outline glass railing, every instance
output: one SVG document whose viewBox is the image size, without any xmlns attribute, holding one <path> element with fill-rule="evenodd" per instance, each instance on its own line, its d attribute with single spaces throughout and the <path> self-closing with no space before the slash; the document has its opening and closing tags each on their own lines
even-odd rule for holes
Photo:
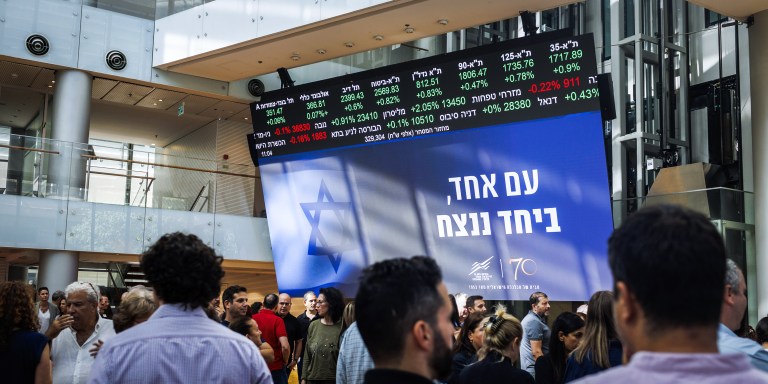
<svg viewBox="0 0 768 384">
<path fill-rule="evenodd" d="M 259 178 L 255 166 L 225 161 L 215 161 L 106 146 L 71 143 L 26 136 L 4 134 L 0 138 L 0 194 L 82 201 L 97 203 L 212 213 L 219 212 L 244 216 L 256 216 L 253 206 L 263 206 L 263 197 L 254 195 Z"/>
<path fill-rule="evenodd" d="M 251 165 L 209 160 L 132 150 L 128 147 L 92 145 L 5 134 L 0 134 L 0 246 L 139 254 L 164 233 L 176 231 L 194 233 L 226 257 L 238 259 L 272 261 L 266 219 L 259 217 L 264 205 L 260 192 L 257 168 Z"/>
</svg>

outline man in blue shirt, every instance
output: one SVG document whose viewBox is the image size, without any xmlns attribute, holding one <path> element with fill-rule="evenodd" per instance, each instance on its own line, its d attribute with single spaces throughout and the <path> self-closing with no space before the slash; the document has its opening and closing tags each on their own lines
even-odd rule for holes
<svg viewBox="0 0 768 384">
<path fill-rule="evenodd" d="M 728 258 L 726 266 L 725 288 L 721 312 L 721 321 L 718 332 L 718 348 L 721 353 L 742 353 L 749 356 L 751 364 L 761 370 L 768 372 L 768 351 L 764 350 L 758 343 L 746 338 L 739 337 L 732 331 L 740 328 L 747 305 L 747 289 L 743 273 L 733 261 Z"/>
<path fill-rule="evenodd" d="M 203 310 L 214 297 L 218 296 L 221 279 L 224 274 L 221 264 L 223 258 L 194 235 L 186 235 L 178 232 L 164 235 L 142 255 L 141 266 L 149 283 L 154 289 L 160 306 L 148 320 L 129 329 L 108 340 L 99 352 L 90 375 L 89 383 L 256 383 L 260 384 L 273 383 L 266 363 L 253 342 L 209 319 Z"/>
<path fill-rule="evenodd" d="M 520 347 L 521 368 L 529 372 L 532 376 L 535 375 L 535 363 L 537 359 L 547 353 L 548 349 L 551 332 L 546 323 L 547 316 L 549 315 L 550 307 L 548 296 L 542 292 L 535 292 L 529 297 L 530 311 L 521 322 L 523 329 L 523 336 Z"/>
</svg>

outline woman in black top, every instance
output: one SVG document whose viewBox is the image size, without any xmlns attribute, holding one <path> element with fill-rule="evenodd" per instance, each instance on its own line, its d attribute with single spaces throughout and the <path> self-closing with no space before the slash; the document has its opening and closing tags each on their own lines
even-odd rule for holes
<svg viewBox="0 0 768 384">
<path fill-rule="evenodd" d="M 536 360 L 535 367 L 535 380 L 537 384 L 561 384 L 563 381 L 568 355 L 578 346 L 584 333 L 584 328 L 585 322 L 577 314 L 570 312 L 564 312 L 559 315 L 554 322 L 552 327 L 548 353 Z"/>
<path fill-rule="evenodd" d="M 482 347 L 478 352 L 478 362 L 468 366 L 460 373 L 459 384 L 465 384 L 510 383 L 534 384 L 534 378 L 527 372 L 515 367 L 515 363 L 519 358 L 520 344 L 523 330 L 520 321 L 513 316 L 506 313 L 505 307 L 500 306 L 495 315 L 491 316 L 484 328 L 484 342 Z"/>
<path fill-rule="evenodd" d="M 453 350 L 452 374 L 449 382 L 451 384 L 458 383 L 459 375 L 464 368 L 477 360 L 477 352 L 483 344 L 484 333 L 483 328 L 487 322 L 487 318 L 484 313 L 476 312 L 472 312 L 467 318 L 461 328 L 458 339 L 455 344 Z"/>
<path fill-rule="evenodd" d="M 14 383 L 51 383 L 52 379 L 51 364 L 47 339 L 44 335 L 37 332 L 39 323 L 33 300 L 34 292 L 32 288 L 22 282 L 0 282 L 0 370 L 3 376 L 3 382 Z"/>
</svg>

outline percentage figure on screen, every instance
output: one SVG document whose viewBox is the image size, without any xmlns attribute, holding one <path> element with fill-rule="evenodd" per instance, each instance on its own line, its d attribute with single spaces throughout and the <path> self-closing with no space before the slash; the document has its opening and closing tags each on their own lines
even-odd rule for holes
<svg viewBox="0 0 768 384">
<path fill-rule="evenodd" d="M 430 98 L 442 95 L 443 93 L 441 89 L 439 88 L 431 88 L 433 89 L 428 89 L 420 91 L 415 95 L 419 98 Z"/>
<path fill-rule="evenodd" d="M 562 64 L 555 67 L 554 66 L 553 72 L 555 73 L 562 74 L 566 73 L 577 72 L 581 70 L 580 65 L 577 63 L 569 63 L 565 64 Z"/>
<path fill-rule="evenodd" d="M 506 76 L 504 78 L 506 82 L 513 83 L 521 81 L 531 80 L 535 78 L 533 71 L 522 71 L 524 72 L 519 72 L 510 74 Z"/>
<path fill-rule="evenodd" d="M 395 129 L 399 128 L 408 127 L 410 124 L 408 120 L 404 118 L 399 118 L 401 119 L 393 120 L 389 121 L 386 126 L 390 129 Z"/>
<path fill-rule="evenodd" d="M 533 83 L 528 91 L 532 93 L 540 93 L 554 91 L 561 89 L 562 85 L 559 80 L 552 80 L 539 83 Z"/>
<path fill-rule="evenodd" d="M 502 107 L 498 104 L 490 104 L 488 105 L 482 109 L 483 112 L 487 114 L 493 114 L 502 112 Z"/>
</svg>

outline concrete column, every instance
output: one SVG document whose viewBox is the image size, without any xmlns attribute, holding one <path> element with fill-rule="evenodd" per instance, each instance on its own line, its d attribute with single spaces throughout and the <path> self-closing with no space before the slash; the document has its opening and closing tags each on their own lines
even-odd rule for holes
<svg viewBox="0 0 768 384">
<path fill-rule="evenodd" d="M 61 153 L 50 157 L 47 196 L 55 198 L 83 199 L 85 192 L 86 169 L 87 159 L 80 155 L 86 153 L 89 134 L 90 112 L 92 88 L 92 76 L 84 71 L 69 69 L 56 71 L 56 86 L 52 109 L 52 128 L 51 132 L 52 146 Z M 74 149 L 70 143 L 75 143 Z"/>
<path fill-rule="evenodd" d="M 38 282 L 38 287 L 44 286 L 48 287 L 51 293 L 57 290 L 63 290 L 71 283 L 77 280 L 78 272 L 78 265 L 79 257 L 77 252 L 67 251 L 41 251 L 39 263 Z"/>
<path fill-rule="evenodd" d="M 764 315 L 768 313 L 768 176 L 768 142 L 768 108 L 764 108 L 768 103 L 768 63 L 768 52 L 765 48 L 765 42 L 768 38 L 768 11 L 763 11 L 755 15 L 754 25 L 748 29 L 749 35 L 749 53 L 751 89 L 752 109 L 752 143 L 754 186 L 755 215 L 756 274 L 758 309 L 759 314 Z"/>
</svg>

